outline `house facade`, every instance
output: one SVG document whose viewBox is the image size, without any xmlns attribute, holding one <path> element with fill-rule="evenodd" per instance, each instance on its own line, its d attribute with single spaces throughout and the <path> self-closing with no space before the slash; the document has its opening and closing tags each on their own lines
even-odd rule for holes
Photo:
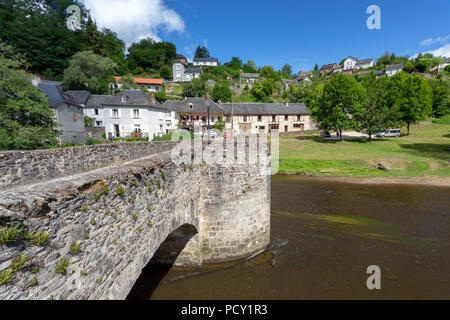
<svg viewBox="0 0 450 320">
<path fill-rule="evenodd" d="M 189 82 L 193 80 L 193 79 L 200 78 L 202 74 L 202 70 L 201 67 L 188 67 L 188 65 L 185 60 L 176 60 L 173 65 L 173 81 L 176 82 Z"/>
<path fill-rule="evenodd" d="M 284 133 L 299 132 L 310 130 L 316 130 L 317 126 L 311 117 L 311 111 L 302 103 L 286 104 L 276 103 L 228 103 L 220 105 L 224 110 L 226 122 L 226 129 L 237 135 L 248 134 L 270 134 L 274 132 Z"/>
<path fill-rule="evenodd" d="M 374 62 L 373 58 L 368 58 L 370 59 L 366 59 L 358 60 L 354 68 L 357 69 L 365 69 L 370 68 L 374 66 Z"/>
<path fill-rule="evenodd" d="M 241 69 L 240 71 L 240 83 L 244 82 L 245 83 L 255 83 L 260 77 L 261 76 L 257 73 L 244 73 Z"/>
<path fill-rule="evenodd" d="M 61 131 L 60 141 L 61 145 L 68 142 L 73 143 L 77 143 L 84 142 L 86 138 L 84 120 L 84 115 L 82 106 L 76 102 L 72 96 L 63 92 L 61 83 L 41 80 L 35 82 L 40 91 L 46 95 L 50 108 L 54 111 L 55 120 L 58 125 L 57 129 Z"/>
<path fill-rule="evenodd" d="M 182 101 L 171 101 L 169 100 L 164 103 L 163 108 L 169 112 L 175 112 L 179 128 L 191 131 L 191 132 L 198 133 L 204 132 L 209 128 L 213 128 L 218 120 L 223 119 L 224 111 L 222 107 L 208 98 L 207 99 L 199 98 L 186 98 Z M 208 113 L 209 115 L 209 127 L 208 124 Z"/>
<path fill-rule="evenodd" d="M 386 68 L 386 74 L 390 77 L 391 77 L 400 72 L 403 70 L 403 64 L 396 64 L 394 65 L 387 65 Z"/>
<path fill-rule="evenodd" d="M 320 72 L 324 74 L 326 74 L 332 72 L 333 70 L 337 65 L 336 63 L 331 63 L 333 64 L 328 64 L 324 65 L 320 68 Z"/>
<path fill-rule="evenodd" d="M 358 58 L 354 58 L 350 56 L 346 59 L 345 60 L 343 66 L 343 71 L 353 70 L 354 69 L 357 62 L 358 62 Z"/>
<path fill-rule="evenodd" d="M 193 61 L 193 65 L 196 66 L 211 66 L 213 67 L 218 66 L 218 59 L 216 58 L 194 58 Z"/>
</svg>

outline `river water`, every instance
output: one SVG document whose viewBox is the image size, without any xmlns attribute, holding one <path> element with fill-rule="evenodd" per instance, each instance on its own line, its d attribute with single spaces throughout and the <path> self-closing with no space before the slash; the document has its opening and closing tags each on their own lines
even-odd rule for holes
<svg viewBox="0 0 450 320">
<path fill-rule="evenodd" d="M 208 265 L 199 270 L 186 270 L 175 268 L 146 268 L 130 294 L 129 299 L 450 299 L 450 188 L 407 185 L 361 185 L 292 176 L 274 176 L 272 180 L 272 197 L 271 246 L 266 252 L 251 260 L 218 265 Z M 381 290 L 367 290 L 366 281 L 369 276 L 366 272 L 369 265 L 378 265 L 381 269 Z"/>
</svg>

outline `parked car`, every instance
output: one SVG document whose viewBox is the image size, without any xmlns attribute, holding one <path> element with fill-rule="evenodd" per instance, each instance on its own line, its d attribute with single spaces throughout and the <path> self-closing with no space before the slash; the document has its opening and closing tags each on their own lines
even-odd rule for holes
<svg viewBox="0 0 450 320">
<path fill-rule="evenodd" d="M 324 130 L 321 134 L 322 137 L 327 138 L 331 138 L 331 136 L 330 132 L 325 130 L 325 132 Z"/>
<path fill-rule="evenodd" d="M 397 138 L 401 136 L 401 132 L 400 129 L 390 129 L 382 131 L 377 134 L 377 137 L 387 137 L 385 138 L 391 137 L 395 137 Z"/>
</svg>

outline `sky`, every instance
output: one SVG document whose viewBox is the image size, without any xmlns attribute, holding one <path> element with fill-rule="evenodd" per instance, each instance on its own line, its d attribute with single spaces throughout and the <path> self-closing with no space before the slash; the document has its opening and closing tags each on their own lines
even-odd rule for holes
<svg viewBox="0 0 450 320">
<path fill-rule="evenodd" d="M 403 56 L 413 56 L 421 52 L 431 52 L 435 54 L 450 57 L 450 0 L 444 0 L 286 0 L 270 1 L 264 0 L 82 0 L 100 27 L 107 27 L 118 33 L 119 37 L 128 44 L 145 37 L 150 37 L 158 41 L 169 41 L 175 44 L 178 52 L 191 59 L 198 45 L 205 45 L 209 50 L 212 57 L 217 57 L 220 63 L 228 62 L 233 56 L 238 56 L 245 62 L 252 60 L 259 66 L 272 65 L 278 70 L 286 63 L 290 64 L 295 72 L 312 69 L 317 64 L 337 63 L 349 56 L 375 59 L 387 52 Z M 381 29 L 368 29 L 367 21 L 371 15 L 366 12 L 369 5 L 377 5 L 381 12 Z"/>
</svg>

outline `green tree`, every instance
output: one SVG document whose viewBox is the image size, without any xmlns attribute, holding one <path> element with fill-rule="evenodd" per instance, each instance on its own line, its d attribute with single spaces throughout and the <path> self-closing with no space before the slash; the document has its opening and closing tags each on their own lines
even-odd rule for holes
<svg viewBox="0 0 450 320">
<path fill-rule="evenodd" d="M 439 118 L 448 114 L 450 114 L 450 91 L 448 87 L 444 85 L 439 85 L 433 89 L 433 105 L 432 107 L 434 116 Z"/>
<path fill-rule="evenodd" d="M 217 101 L 221 100 L 223 102 L 231 102 L 232 100 L 232 93 L 230 89 L 229 88 L 228 83 L 224 82 L 219 82 L 221 83 L 216 83 L 216 84 L 213 89 L 211 97 L 213 101 Z"/>
<path fill-rule="evenodd" d="M 85 116 L 84 119 L 85 127 L 88 128 L 92 128 L 94 126 L 95 122 L 95 118 L 89 117 L 90 116 Z"/>
<path fill-rule="evenodd" d="M 410 76 L 402 71 L 392 78 L 393 85 L 390 90 L 390 94 L 393 100 L 394 106 L 398 113 L 398 119 L 407 126 L 408 136 L 410 133 L 410 126 L 432 114 L 432 101 L 433 103 L 432 89 L 426 80 L 419 76 Z"/>
<path fill-rule="evenodd" d="M 103 35 L 98 29 L 96 24 L 89 15 L 86 25 L 84 33 L 80 36 L 83 42 L 83 51 L 91 51 L 97 54 L 105 54 L 105 50 L 103 47 Z"/>
<path fill-rule="evenodd" d="M 242 60 L 238 57 L 232 57 L 232 59 L 228 62 L 224 64 L 227 67 L 231 69 L 238 70 L 242 69 L 243 65 L 243 64 Z"/>
<path fill-rule="evenodd" d="M 64 84 L 67 89 L 72 90 L 87 90 L 91 93 L 96 94 L 107 94 L 109 91 L 109 83 L 112 83 L 114 80 L 113 76 L 117 66 L 111 59 L 97 55 L 89 51 L 85 51 L 76 53 L 70 61 L 70 66 L 64 71 Z"/>
<path fill-rule="evenodd" d="M 289 64 L 285 64 L 282 68 L 282 70 L 281 70 L 284 77 L 291 79 L 292 77 L 293 69 L 292 71 L 292 66 Z"/>
<path fill-rule="evenodd" d="M 202 97 L 206 94 L 205 82 L 200 79 L 193 79 L 192 82 L 188 83 L 183 86 L 183 95 L 186 97 Z"/>
<path fill-rule="evenodd" d="M 408 73 L 412 73 L 414 71 L 415 67 L 415 65 L 413 61 L 409 60 L 405 62 L 403 67 L 403 71 L 407 72 Z"/>
<path fill-rule="evenodd" d="M 243 67 L 243 72 L 248 73 L 257 73 L 258 69 L 254 61 L 250 60 L 248 60 L 248 61 Z"/>
<path fill-rule="evenodd" d="M 420 72 L 423 73 L 427 72 L 431 64 L 431 60 L 427 58 L 423 58 L 416 62 L 415 69 Z"/>
<path fill-rule="evenodd" d="M 313 73 L 317 75 L 319 74 L 319 67 L 317 63 L 314 68 Z"/>
<path fill-rule="evenodd" d="M 387 77 L 376 79 L 375 73 L 373 72 L 368 76 L 363 78 L 361 83 L 366 90 L 366 98 L 363 109 L 357 114 L 356 119 L 359 125 L 362 129 L 366 129 L 369 136 L 369 140 L 371 140 L 373 135 L 378 132 L 389 127 L 394 122 L 395 117 L 393 117 L 391 111 L 388 106 L 388 101 L 387 96 L 389 93 L 388 86 L 389 88 L 389 80 Z"/>
<path fill-rule="evenodd" d="M 109 29 L 105 28 L 102 31 L 102 55 L 110 58 L 114 62 L 118 65 L 118 75 L 124 75 L 128 73 L 127 62 L 125 58 L 125 51 L 126 47 L 125 42 L 118 38 L 117 34 Z"/>
<path fill-rule="evenodd" d="M 225 124 L 226 124 L 223 118 L 218 119 L 215 123 L 214 128 L 214 129 L 219 130 L 217 131 L 223 132 L 224 127 L 225 129 Z"/>
<path fill-rule="evenodd" d="M 339 73 L 335 75 L 335 77 L 326 83 L 323 89 L 323 93 L 319 99 L 317 108 L 314 111 L 314 116 L 317 120 L 321 129 L 333 129 L 339 132 L 341 142 L 342 140 L 342 131 L 344 130 L 353 128 L 357 126 L 355 119 L 362 110 L 366 98 L 364 88 L 355 79 L 343 74 Z"/>
<path fill-rule="evenodd" d="M 176 48 L 174 44 L 169 42 L 156 42 L 150 38 L 141 39 L 138 43 L 134 43 L 129 47 L 128 60 L 128 66 L 129 70 L 137 70 L 140 68 L 148 72 L 157 71 L 164 65 L 171 66 L 172 63 L 176 56 Z M 138 71 L 133 71 L 135 75 Z"/>
<path fill-rule="evenodd" d="M 0 149 L 6 150 L 23 149 L 34 149 L 52 147 L 57 145 L 57 138 L 60 134 L 56 129 L 56 124 L 54 120 L 54 113 L 50 108 L 45 95 L 41 94 L 39 90 L 33 86 L 29 75 L 24 70 L 28 66 L 23 56 L 14 53 L 12 47 L 0 42 Z"/>
<path fill-rule="evenodd" d="M 172 70 L 169 66 L 165 65 L 160 68 L 160 74 L 161 78 L 165 79 L 167 80 L 172 78 Z"/>
<path fill-rule="evenodd" d="M 210 58 L 210 53 L 208 49 L 204 46 L 202 47 L 198 46 L 195 53 L 195 58 Z"/>
</svg>

